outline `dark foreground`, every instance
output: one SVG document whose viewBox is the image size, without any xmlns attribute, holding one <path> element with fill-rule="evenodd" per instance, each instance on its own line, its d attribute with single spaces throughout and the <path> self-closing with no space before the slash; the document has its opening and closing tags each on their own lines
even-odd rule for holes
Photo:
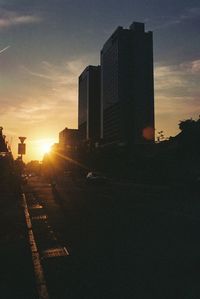
<svg viewBox="0 0 200 299">
<path fill-rule="evenodd" d="M 31 255 L 27 237 L 27 230 L 24 217 L 24 214 L 21 203 L 20 189 L 16 179 L 11 178 L 4 182 L 0 181 L 0 209 L 1 213 L 0 222 L 0 292 L 0 298 L 5 299 L 16 299 L 20 298 L 33 299 L 37 299 L 37 294 L 35 286 L 35 280 L 32 265 Z"/>
<path fill-rule="evenodd" d="M 128 182 L 112 181 L 104 185 L 87 185 L 84 179 L 69 176 L 60 181 L 54 188 L 41 177 L 30 178 L 28 184 L 24 189 L 33 228 L 33 232 L 39 253 L 50 299 L 78 298 L 97 299 L 115 298 L 120 299 L 137 298 L 177 298 L 200 298 L 199 272 L 199 261 L 200 244 L 198 235 L 200 224 L 200 207 L 198 191 L 190 190 L 185 186 L 168 186 L 138 185 Z M 28 278 L 23 277 L 22 271 L 24 267 L 30 268 L 29 259 L 19 257 L 18 262 L 19 271 L 15 281 L 10 282 L 17 288 L 20 276 L 23 281 L 30 284 L 31 271 L 27 269 Z M 1 298 L 38 298 L 35 293 L 10 296 Z M 4 256 L 9 261 L 12 257 L 9 251 L 5 251 Z M 15 259 L 9 269 L 15 268 Z M 16 237 L 20 234 L 13 227 Z M 28 289 L 34 291 L 33 283 Z M 10 241 L 13 247 L 15 253 L 15 243 Z M 24 233 L 24 226 L 21 232 Z"/>
</svg>

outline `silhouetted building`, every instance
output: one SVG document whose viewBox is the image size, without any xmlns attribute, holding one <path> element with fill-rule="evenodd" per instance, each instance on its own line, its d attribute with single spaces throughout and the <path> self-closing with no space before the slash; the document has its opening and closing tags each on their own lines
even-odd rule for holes
<svg viewBox="0 0 200 299">
<path fill-rule="evenodd" d="M 101 77 L 100 70 L 100 66 L 88 66 L 82 73 L 79 77 L 79 89 L 78 112 L 78 126 L 80 134 L 80 138 L 83 140 L 89 140 L 94 142 L 100 139 L 100 100 L 101 102 L 100 95 L 100 88 L 101 82 L 100 84 Z"/>
<path fill-rule="evenodd" d="M 79 136 L 79 132 L 78 129 L 71 129 L 65 128 L 64 130 L 59 133 L 59 148 L 62 150 L 76 150 L 78 147 L 80 140 Z"/>
<path fill-rule="evenodd" d="M 3 129 L 4 128 L 0 127 L 0 156 L 3 155 L 4 155 L 9 152 L 8 151 L 7 145 L 5 140 L 5 136 L 3 134 Z"/>
<path fill-rule="evenodd" d="M 104 45 L 101 54 L 101 135 L 105 143 L 115 143 L 127 145 L 150 142 L 154 141 L 154 95 L 153 72 L 153 49 L 152 32 L 145 32 L 144 24 L 135 22 L 127 30 L 122 27 L 118 27 Z"/>
</svg>

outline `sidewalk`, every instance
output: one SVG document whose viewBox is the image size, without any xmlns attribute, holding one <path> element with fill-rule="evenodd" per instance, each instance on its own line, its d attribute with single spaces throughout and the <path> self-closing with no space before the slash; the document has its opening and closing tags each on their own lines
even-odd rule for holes
<svg viewBox="0 0 200 299">
<path fill-rule="evenodd" d="M 1 230 L 0 231 L 0 298 L 9 299 L 37 299 L 38 297 L 35 289 L 34 280 L 34 275 L 31 255 L 28 243 L 27 232 L 25 221 L 24 212 L 21 204 L 20 191 L 19 187 L 17 187 L 17 183 L 13 180 L 1 182 L 0 187 L 0 208 L 1 212 L 0 223 Z"/>
</svg>

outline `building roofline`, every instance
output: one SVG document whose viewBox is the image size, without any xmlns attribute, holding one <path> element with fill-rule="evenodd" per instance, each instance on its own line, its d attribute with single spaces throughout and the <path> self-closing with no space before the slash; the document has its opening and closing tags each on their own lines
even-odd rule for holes
<svg viewBox="0 0 200 299">
<path fill-rule="evenodd" d="M 146 34 L 152 34 L 152 31 L 145 31 L 145 23 L 139 22 L 132 22 L 129 28 L 123 28 L 122 26 L 118 26 L 108 39 L 106 41 L 103 46 L 101 50 L 101 52 L 106 50 L 109 46 L 110 44 L 120 32 L 124 31 L 145 33 Z"/>
<path fill-rule="evenodd" d="M 79 80 L 80 79 L 85 76 L 87 72 L 91 69 L 92 70 L 96 69 L 100 69 L 102 67 L 99 65 L 95 65 L 97 66 L 92 65 L 88 65 L 82 72 L 79 76 Z"/>
</svg>

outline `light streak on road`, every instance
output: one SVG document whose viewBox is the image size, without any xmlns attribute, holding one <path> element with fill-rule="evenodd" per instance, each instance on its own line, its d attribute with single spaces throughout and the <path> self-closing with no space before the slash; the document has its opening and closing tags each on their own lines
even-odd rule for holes
<svg viewBox="0 0 200 299">
<path fill-rule="evenodd" d="M 62 158 L 65 160 L 69 161 L 74 164 L 82 168 L 82 169 L 89 170 L 89 168 L 85 165 L 69 157 L 65 155 L 63 155 L 56 151 L 53 151 L 53 153 Z"/>
</svg>

